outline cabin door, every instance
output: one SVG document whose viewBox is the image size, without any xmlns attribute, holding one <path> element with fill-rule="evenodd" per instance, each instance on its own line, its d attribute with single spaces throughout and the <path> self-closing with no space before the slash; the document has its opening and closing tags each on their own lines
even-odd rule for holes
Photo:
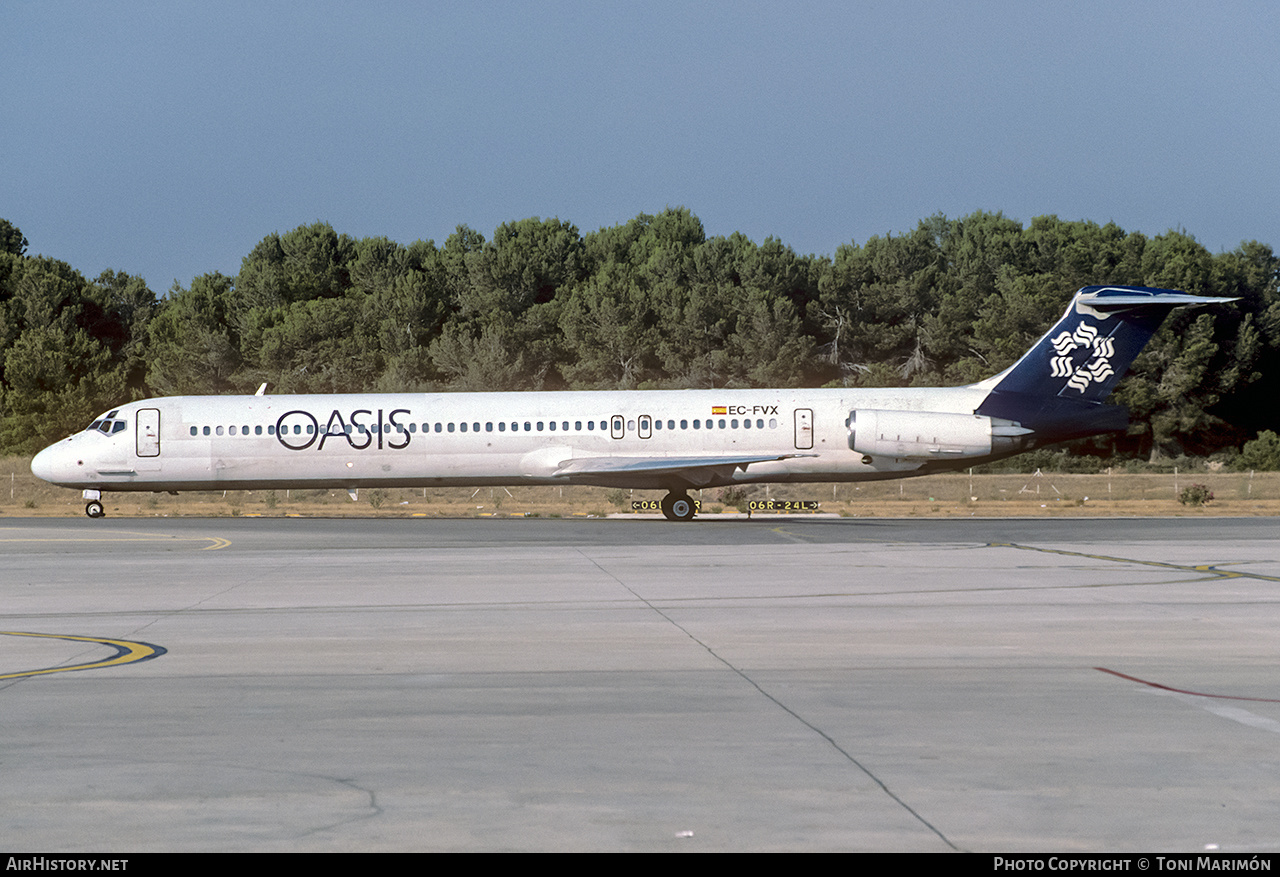
<svg viewBox="0 0 1280 877">
<path fill-rule="evenodd" d="M 796 409 L 794 413 L 795 421 L 795 448 L 804 450 L 813 449 L 813 414 L 811 409 Z"/>
<path fill-rule="evenodd" d="M 136 453 L 138 457 L 158 457 L 160 453 L 160 410 L 152 408 L 144 408 L 136 411 Z"/>
</svg>

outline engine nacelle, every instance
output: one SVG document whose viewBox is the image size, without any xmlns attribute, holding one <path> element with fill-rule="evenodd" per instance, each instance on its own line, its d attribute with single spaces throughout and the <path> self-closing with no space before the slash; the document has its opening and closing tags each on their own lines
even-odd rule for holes
<svg viewBox="0 0 1280 877">
<path fill-rule="evenodd" d="M 971 414 L 864 409 L 851 411 L 847 423 L 849 448 L 868 457 L 887 457 L 924 460 L 961 459 L 1012 453 L 1022 450 L 1031 431 L 1012 421 Z"/>
</svg>

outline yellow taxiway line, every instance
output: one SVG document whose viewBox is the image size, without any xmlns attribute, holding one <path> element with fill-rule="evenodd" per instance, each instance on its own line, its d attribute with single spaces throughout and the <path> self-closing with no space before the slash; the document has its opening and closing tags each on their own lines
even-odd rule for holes
<svg viewBox="0 0 1280 877">
<path fill-rule="evenodd" d="M 101 668 L 138 662 L 161 656 L 167 652 L 165 648 L 147 643 L 107 638 L 11 631 L 0 631 L 0 635 L 48 638 L 99 644 L 115 649 L 115 654 L 104 659 L 87 663 L 0 674 L 0 680 L 48 674 Z"/>
</svg>

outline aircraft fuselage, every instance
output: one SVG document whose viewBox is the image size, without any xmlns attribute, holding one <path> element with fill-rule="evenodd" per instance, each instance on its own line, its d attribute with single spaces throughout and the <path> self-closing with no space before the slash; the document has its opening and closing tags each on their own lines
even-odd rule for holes
<svg viewBox="0 0 1280 877">
<path fill-rule="evenodd" d="M 871 480 L 908 475 L 931 462 L 965 464 L 947 449 L 903 457 L 865 454 L 850 448 L 850 413 L 860 409 L 971 414 L 987 393 L 969 388 L 877 390 L 724 390 L 411 394 L 289 395 L 159 398 L 122 405 L 106 418 L 108 430 L 90 428 L 44 450 L 32 464 L 38 476 L 65 487 L 157 491 L 229 489 L 412 487 L 462 485 L 574 484 L 673 489 L 736 483 Z M 646 459 L 696 462 L 686 467 L 656 470 L 591 468 L 591 461 Z M 784 457 L 737 466 L 732 459 L 767 455 Z"/>
</svg>

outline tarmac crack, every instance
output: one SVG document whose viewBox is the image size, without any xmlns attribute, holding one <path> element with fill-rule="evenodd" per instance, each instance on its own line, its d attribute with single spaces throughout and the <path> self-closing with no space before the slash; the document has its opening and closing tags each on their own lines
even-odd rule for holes
<svg viewBox="0 0 1280 877">
<path fill-rule="evenodd" d="M 1208 574 L 1215 578 L 1227 579 L 1246 578 L 1280 583 L 1280 577 L 1249 572 L 1221 569 L 1219 565 L 1205 564 L 1179 564 L 1170 562 L 1146 560 L 1039 547 L 1009 542 L 989 542 L 986 547 L 1007 548 L 1073 557 L 1086 558 L 1116 563 L 1134 564 L 1201 574 Z"/>
<path fill-rule="evenodd" d="M 707 652 L 712 658 L 734 673 L 769 701 L 819 737 L 844 759 L 868 778 L 902 809 L 954 851 L 962 851 L 940 830 L 896 793 L 875 773 L 852 754 L 841 746 L 833 737 L 768 691 L 744 671 L 719 654 L 710 646 L 652 602 L 637 592 L 594 559 L 586 555 L 579 549 L 575 549 L 585 559 L 654 612 Z"/>
<path fill-rule="evenodd" d="M 307 837 L 334 830 L 341 827 L 381 816 L 385 811 L 378 802 L 376 791 L 361 786 L 353 779 L 326 776 L 320 775 L 320 779 L 344 786 L 356 792 L 367 796 L 369 812 L 338 820 L 329 824 L 321 825 L 301 833 L 298 837 Z"/>
</svg>

